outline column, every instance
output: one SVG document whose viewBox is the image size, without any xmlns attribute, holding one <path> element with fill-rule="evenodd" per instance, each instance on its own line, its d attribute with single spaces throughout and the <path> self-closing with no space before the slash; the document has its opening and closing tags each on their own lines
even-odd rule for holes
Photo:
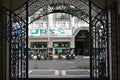
<svg viewBox="0 0 120 80">
<path fill-rule="evenodd" d="M 72 29 L 72 33 L 71 42 L 71 48 L 75 48 L 75 39 L 73 35 L 74 31 L 75 23 L 75 17 L 71 16 L 70 17 L 70 26 L 68 26 Z"/>
<path fill-rule="evenodd" d="M 10 66 L 6 63 L 8 62 L 7 59 L 8 61 L 7 57 L 8 57 L 7 53 L 8 49 L 7 51 L 7 46 L 9 47 L 9 45 L 7 45 L 7 40 L 8 39 L 7 34 L 7 30 L 6 32 L 7 28 L 6 27 L 8 26 L 4 25 L 8 22 L 6 22 L 7 20 L 6 14 L 3 13 L 5 12 L 4 9 L 0 8 L 0 80 L 4 80 L 8 79 L 6 78 L 8 74 L 7 73 L 8 68 L 6 68 Z"/>
<path fill-rule="evenodd" d="M 53 24 L 53 16 L 52 18 L 53 14 L 49 14 L 48 17 L 48 26 L 49 28 L 54 27 Z"/>
<path fill-rule="evenodd" d="M 70 21 L 71 25 L 70 23 L 71 30 L 74 26 L 75 28 L 75 17 L 71 16 L 70 17 Z"/>
<path fill-rule="evenodd" d="M 54 27 L 53 24 L 53 19 L 52 15 L 54 14 L 49 14 L 48 17 L 48 31 L 49 33 L 49 29 L 53 28 Z M 50 36 L 48 36 L 48 40 L 49 44 L 48 43 L 49 47 L 52 47 L 52 43 L 51 45 L 52 42 L 50 38 Z"/>
<path fill-rule="evenodd" d="M 116 7 L 117 7 L 117 5 L 113 5 L 115 6 L 112 6 L 111 13 L 111 29 L 112 27 L 111 32 L 112 32 L 111 35 L 111 40 L 112 44 L 111 42 L 112 47 L 111 45 L 112 49 L 112 56 L 111 54 L 112 58 L 112 79 L 109 80 L 120 80 L 118 79 L 119 75 L 118 77 L 119 69 L 118 71 L 119 68 L 118 63 L 119 55 L 118 57 L 119 51 L 118 53 L 119 49 L 118 50 L 119 46 L 118 48 L 119 44 L 119 36 L 120 30 L 119 32 L 120 29 L 118 25 L 119 25 L 119 19 L 117 14 L 116 16 L 116 12 L 118 15 L 118 11 Z"/>
<path fill-rule="evenodd" d="M 0 80 L 2 80 L 2 54 L 3 56 L 2 49 L 2 34 L 0 34 Z M 0 32 L 2 32 L 2 9 L 0 7 Z"/>
<path fill-rule="evenodd" d="M 75 40 L 73 36 L 70 41 L 71 43 L 70 47 L 73 48 L 75 48 Z"/>
<path fill-rule="evenodd" d="M 117 30 L 118 34 L 117 32 L 118 36 L 118 40 L 117 40 L 119 45 L 118 46 L 118 80 L 120 80 L 120 0 L 118 0 L 118 18 L 117 16 L 118 20 L 118 26 L 117 24 L 118 30 L 117 28 L 118 32 Z"/>
</svg>

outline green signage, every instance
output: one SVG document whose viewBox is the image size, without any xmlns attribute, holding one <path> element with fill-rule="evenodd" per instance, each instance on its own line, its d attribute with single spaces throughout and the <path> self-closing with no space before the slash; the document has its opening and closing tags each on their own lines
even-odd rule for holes
<svg viewBox="0 0 120 80">
<path fill-rule="evenodd" d="M 55 32 L 55 30 L 51 29 L 49 30 L 41 29 L 37 29 L 34 31 L 32 31 L 32 34 L 49 34 L 47 33 L 51 34 L 54 34 Z"/>
<path fill-rule="evenodd" d="M 48 29 L 50 30 L 46 29 L 35 29 L 29 30 L 29 32 L 30 30 L 29 35 L 33 35 L 38 36 L 36 35 L 43 36 L 49 36 L 47 35 L 51 36 L 55 35 L 53 36 L 64 35 L 72 35 L 72 30 L 68 29 L 64 29 L 58 28 L 60 29 Z"/>
</svg>

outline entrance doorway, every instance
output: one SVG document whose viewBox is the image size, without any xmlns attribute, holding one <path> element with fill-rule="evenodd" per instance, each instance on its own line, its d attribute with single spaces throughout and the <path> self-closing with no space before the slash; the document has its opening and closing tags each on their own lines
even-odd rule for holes
<svg viewBox="0 0 120 80">
<path fill-rule="evenodd" d="M 83 55 L 83 41 L 75 41 L 75 54 L 78 55 Z"/>
</svg>

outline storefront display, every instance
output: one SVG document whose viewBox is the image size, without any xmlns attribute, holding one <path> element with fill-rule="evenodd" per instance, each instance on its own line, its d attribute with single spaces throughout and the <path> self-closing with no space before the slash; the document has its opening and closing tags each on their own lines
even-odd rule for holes
<svg viewBox="0 0 120 80">
<path fill-rule="evenodd" d="M 65 55 L 67 50 L 70 50 L 70 42 L 53 42 L 53 46 L 56 50 L 58 55 L 59 53 Z"/>
<path fill-rule="evenodd" d="M 31 42 L 30 45 L 30 51 L 36 53 L 38 52 L 39 53 L 42 55 L 47 52 L 47 42 Z"/>
<path fill-rule="evenodd" d="M 30 45 L 31 48 L 47 48 L 47 42 L 31 42 Z"/>
</svg>

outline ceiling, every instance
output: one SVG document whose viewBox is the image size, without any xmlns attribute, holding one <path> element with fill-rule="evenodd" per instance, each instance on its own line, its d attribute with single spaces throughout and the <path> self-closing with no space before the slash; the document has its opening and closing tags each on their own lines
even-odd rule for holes
<svg viewBox="0 0 120 80">
<path fill-rule="evenodd" d="M 0 0 L 0 5 L 1 5 L 9 9 L 14 10 L 18 9 L 19 8 L 23 5 L 25 4 L 25 2 L 29 1 L 27 0 Z M 107 5 L 109 6 L 111 4 L 115 1 L 117 0 L 91 0 L 93 3 L 99 7 L 104 9 L 105 7 L 105 1 L 107 1 Z"/>
</svg>

